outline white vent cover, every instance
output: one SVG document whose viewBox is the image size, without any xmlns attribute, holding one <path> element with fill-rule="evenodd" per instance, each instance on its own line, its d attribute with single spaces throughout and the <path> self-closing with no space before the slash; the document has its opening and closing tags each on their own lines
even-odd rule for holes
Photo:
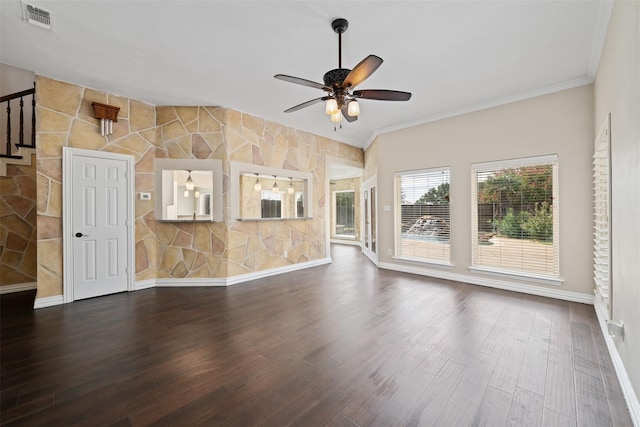
<svg viewBox="0 0 640 427">
<path fill-rule="evenodd" d="M 21 1 L 23 14 L 23 20 L 29 23 L 44 29 L 49 30 L 53 30 L 53 12 L 23 1 Z"/>
</svg>

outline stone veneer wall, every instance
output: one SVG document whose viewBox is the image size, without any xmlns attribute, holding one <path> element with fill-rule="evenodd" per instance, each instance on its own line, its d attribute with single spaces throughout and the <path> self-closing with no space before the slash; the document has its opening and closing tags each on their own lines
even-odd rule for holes
<svg viewBox="0 0 640 427">
<path fill-rule="evenodd" d="M 361 181 L 360 176 L 356 178 L 352 178 L 332 180 L 330 191 L 332 192 L 336 191 L 351 190 L 355 191 L 354 198 L 354 221 L 355 235 L 354 237 L 357 241 L 360 237 L 360 194 L 360 185 Z M 334 236 L 333 233 L 335 230 L 335 223 L 336 219 L 334 213 L 335 213 L 334 200 L 331 195 L 331 234 L 332 232 L 331 238 L 337 240 L 344 239 L 344 237 Z M 345 239 L 348 240 L 353 240 L 351 239 Z"/>
<path fill-rule="evenodd" d="M 363 182 L 370 178 L 378 173 L 378 142 L 377 137 L 367 148 L 364 154 L 364 172 L 362 180 Z"/>
<path fill-rule="evenodd" d="M 36 200 L 36 173 L 35 154 L 31 154 L 31 166 L 8 164 L 6 171 L 8 176 L 0 177 L 0 286 L 12 285 L 35 282 L 37 274 L 37 240 L 36 221 L 37 217 Z"/>
<path fill-rule="evenodd" d="M 361 149 L 287 127 L 236 111 L 219 107 L 156 107 L 137 101 L 42 77 L 37 77 L 38 198 L 38 298 L 62 294 L 61 153 L 63 146 L 118 152 L 135 156 L 136 193 L 143 191 L 152 193 L 151 201 L 142 201 L 136 196 L 135 221 L 136 281 L 160 278 L 221 278 L 323 258 L 326 252 L 324 235 L 325 207 L 324 184 L 325 157 L 329 155 L 363 163 L 363 153 Z M 251 221 L 236 221 L 230 218 L 229 161 L 236 161 L 285 169 L 312 172 L 315 197 L 313 220 Z M 220 159 L 223 163 L 223 189 L 224 221 L 219 223 L 170 223 L 154 221 L 154 158 L 199 159 Z M 113 136 L 100 137 L 97 119 L 93 118 L 92 100 L 121 107 Z M 288 258 L 282 257 L 286 249 Z"/>
<path fill-rule="evenodd" d="M 37 203 L 38 263 L 37 276 L 38 298 L 62 294 L 62 146 L 121 153 L 135 156 L 136 192 L 153 190 L 153 161 L 155 157 L 167 157 L 163 144 L 158 142 L 154 106 L 141 102 L 38 76 L 36 80 L 37 120 L 36 148 L 37 158 Z M 118 121 L 113 124 L 113 135 L 102 137 L 91 105 L 94 101 L 120 107 Z M 137 225 L 141 216 L 150 209 L 152 202 L 136 200 L 135 213 Z M 136 226 L 136 243 L 142 240 Z"/>
</svg>

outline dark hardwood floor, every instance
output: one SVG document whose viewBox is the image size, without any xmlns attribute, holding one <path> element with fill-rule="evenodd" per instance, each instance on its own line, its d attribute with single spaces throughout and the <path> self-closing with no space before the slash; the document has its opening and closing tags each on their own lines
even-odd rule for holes
<svg viewBox="0 0 640 427">
<path fill-rule="evenodd" d="M 593 308 L 585 305 L 375 269 L 354 246 L 333 246 L 333 264 L 223 288 L 159 288 L 98 298 L 32 311 L 33 292 L 1 296 L 1 423 L 5 425 L 91 426 L 180 425 L 235 426 L 251 425 L 272 426 L 414 426 L 423 425 L 452 426 L 632 426 Z"/>
</svg>

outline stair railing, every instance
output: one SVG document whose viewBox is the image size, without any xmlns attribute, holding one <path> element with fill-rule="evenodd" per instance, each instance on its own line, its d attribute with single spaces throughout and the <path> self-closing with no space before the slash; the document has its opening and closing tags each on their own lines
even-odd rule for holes
<svg viewBox="0 0 640 427">
<path fill-rule="evenodd" d="M 6 154 L 0 154 L 0 157 L 11 158 L 22 158 L 22 156 L 13 155 L 12 143 L 11 116 L 11 101 L 19 98 L 19 124 L 18 143 L 14 144 L 16 148 L 24 147 L 27 148 L 35 148 L 36 144 L 36 118 L 35 107 L 36 103 L 35 98 L 35 83 L 34 88 L 7 95 L 0 97 L 0 104 L 4 104 L 6 101 L 7 120 L 6 127 Z M 31 123 L 32 128 L 31 137 L 31 141 L 27 144 L 25 144 L 24 137 L 24 97 L 27 97 L 31 95 L 32 112 Z"/>
</svg>

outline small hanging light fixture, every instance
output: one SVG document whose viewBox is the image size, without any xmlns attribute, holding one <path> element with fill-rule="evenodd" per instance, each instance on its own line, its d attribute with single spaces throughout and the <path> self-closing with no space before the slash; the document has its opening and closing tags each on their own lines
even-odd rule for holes
<svg viewBox="0 0 640 427">
<path fill-rule="evenodd" d="M 290 184 L 288 188 L 288 194 L 294 194 L 295 190 L 294 185 L 293 187 L 292 177 L 288 177 L 290 178 Z"/>
<path fill-rule="evenodd" d="M 194 193 L 194 197 L 197 198 L 201 197 L 200 196 L 200 194 L 199 190 L 196 190 Z"/>
<path fill-rule="evenodd" d="M 254 186 L 254 190 L 257 192 L 261 191 L 262 188 L 258 173 L 255 173 L 256 177 L 256 180 Z"/>
<path fill-rule="evenodd" d="M 189 196 L 189 191 L 187 190 L 185 190 L 183 194 L 185 198 L 188 198 Z"/>
<path fill-rule="evenodd" d="M 275 194 L 278 194 L 279 192 L 279 187 L 277 181 L 277 177 L 276 175 L 272 175 L 274 176 L 274 183 L 272 188 L 272 192 Z"/>
<path fill-rule="evenodd" d="M 193 191 L 195 186 L 190 174 L 191 170 L 187 170 L 189 174 L 185 184 L 185 189 L 191 191 L 192 189 Z"/>
</svg>

